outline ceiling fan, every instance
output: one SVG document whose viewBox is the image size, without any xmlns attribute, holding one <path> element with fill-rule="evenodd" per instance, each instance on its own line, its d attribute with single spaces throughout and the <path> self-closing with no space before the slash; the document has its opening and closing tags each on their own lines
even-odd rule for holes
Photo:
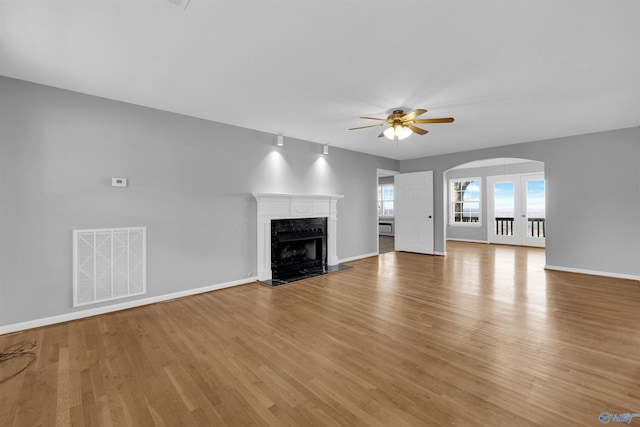
<svg viewBox="0 0 640 427">
<path fill-rule="evenodd" d="M 454 121 L 454 118 L 414 119 L 428 111 L 424 109 L 416 109 L 409 113 L 405 114 L 403 110 L 399 109 L 392 112 L 387 118 L 359 117 L 365 119 L 382 121 L 383 123 L 373 125 L 351 128 L 348 130 L 354 130 L 372 127 L 383 126 L 390 126 L 377 137 L 386 137 L 391 140 L 395 139 L 400 140 L 404 139 L 414 133 L 424 136 L 428 131 L 415 126 L 417 124 L 442 123 L 450 123 Z"/>
</svg>

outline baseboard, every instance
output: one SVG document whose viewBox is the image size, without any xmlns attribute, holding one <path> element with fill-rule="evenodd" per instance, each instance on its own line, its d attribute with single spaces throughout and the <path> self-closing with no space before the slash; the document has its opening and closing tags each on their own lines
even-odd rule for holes
<svg viewBox="0 0 640 427">
<path fill-rule="evenodd" d="M 448 254 L 445 252 L 440 252 L 436 251 L 435 250 L 434 255 L 441 256 L 445 256 Z"/>
<path fill-rule="evenodd" d="M 640 276 L 634 275 L 615 273 L 591 270 L 572 268 L 550 265 L 545 265 L 545 269 L 549 270 L 553 270 L 567 272 L 583 274 L 602 276 L 615 278 L 628 279 L 633 280 L 640 281 Z"/>
<path fill-rule="evenodd" d="M 485 240 L 480 240 L 466 239 L 450 238 L 445 239 L 448 241 L 458 241 L 463 242 L 476 243 L 489 244 L 489 242 Z"/>
<path fill-rule="evenodd" d="M 339 263 L 346 263 L 348 262 L 366 258 L 373 257 L 378 255 L 378 253 L 368 253 L 370 254 L 365 254 L 347 258 L 341 259 L 340 258 Z"/>
<path fill-rule="evenodd" d="M 148 298 L 140 299 L 112 305 L 69 313 L 12 324 L 0 326 L 0 335 L 45 326 L 84 318 L 93 316 L 137 307 L 184 297 L 231 287 L 249 283 L 257 281 L 257 276 L 244 279 L 193 289 Z"/>
</svg>

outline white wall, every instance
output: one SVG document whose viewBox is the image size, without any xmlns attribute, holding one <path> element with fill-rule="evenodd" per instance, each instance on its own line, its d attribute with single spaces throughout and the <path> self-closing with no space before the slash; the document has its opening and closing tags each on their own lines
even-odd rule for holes
<svg viewBox="0 0 640 427">
<path fill-rule="evenodd" d="M 285 138 L 285 147 L 277 147 L 274 135 L 0 77 L 0 312 L 0 326 L 77 312 L 72 307 L 72 229 L 130 226 L 148 226 L 148 295 L 119 302 L 183 292 L 198 288 L 241 280 L 256 275 L 256 204 L 251 192 L 329 193 L 346 195 L 338 204 L 338 257 L 345 259 L 376 252 L 377 198 L 376 192 L 377 168 L 397 170 L 399 162 L 332 147 L 328 156 L 321 155 L 321 145 Z M 128 177 L 129 188 L 111 188 L 110 177 Z"/>
</svg>

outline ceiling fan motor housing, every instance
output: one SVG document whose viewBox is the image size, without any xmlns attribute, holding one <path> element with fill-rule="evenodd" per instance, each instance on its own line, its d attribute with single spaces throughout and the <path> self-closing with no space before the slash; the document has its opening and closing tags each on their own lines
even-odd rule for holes
<svg viewBox="0 0 640 427">
<path fill-rule="evenodd" d="M 393 113 L 388 116 L 387 121 L 391 123 L 397 120 L 398 120 L 406 114 L 402 111 L 404 110 L 394 110 Z"/>
</svg>

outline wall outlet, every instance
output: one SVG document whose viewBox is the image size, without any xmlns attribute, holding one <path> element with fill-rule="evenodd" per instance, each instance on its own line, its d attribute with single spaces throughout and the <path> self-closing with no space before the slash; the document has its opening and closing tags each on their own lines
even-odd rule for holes
<svg viewBox="0 0 640 427">
<path fill-rule="evenodd" d="M 125 178 L 112 178 L 112 186 L 115 187 L 127 187 L 127 179 Z"/>
</svg>

